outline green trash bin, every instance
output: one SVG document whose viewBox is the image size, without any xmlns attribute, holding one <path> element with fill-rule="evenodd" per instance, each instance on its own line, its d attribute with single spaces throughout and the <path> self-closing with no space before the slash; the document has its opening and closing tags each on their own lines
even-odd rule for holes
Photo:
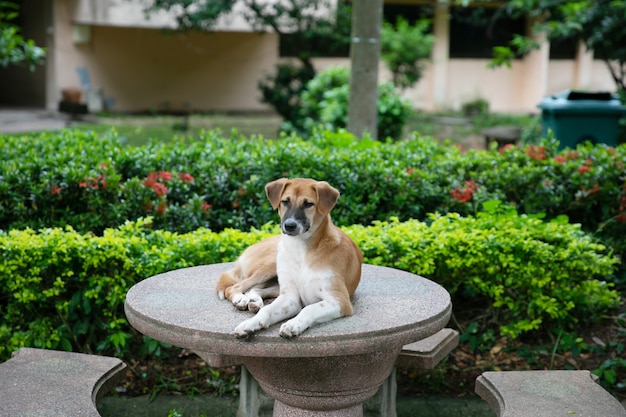
<svg viewBox="0 0 626 417">
<path fill-rule="evenodd" d="M 626 106 L 622 105 L 617 95 L 606 92 L 599 92 L 593 93 L 568 90 L 557 94 L 543 98 L 538 106 L 542 111 L 542 136 L 547 136 L 549 130 L 553 131 L 555 137 L 560 143 L 559 148 L 575 148 L 578 144 L 588 141 L 594 144 L 601 143 L 611 146 L 616 146 L 619 130 L 619 119 L 626 115 Z"/>
</svg>

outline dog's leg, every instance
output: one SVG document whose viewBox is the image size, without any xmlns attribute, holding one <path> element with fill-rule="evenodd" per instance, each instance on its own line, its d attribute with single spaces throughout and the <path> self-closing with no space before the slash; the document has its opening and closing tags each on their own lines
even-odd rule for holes
<svg viewBox="0 0 626 417">
<path fill-rule="evenodd" d="M 316 303 L 308 305 L 302 309 L 299 314 L 282 325 L 279 333 L 282 338 L 292 338 L 299 335 L 314 324 L 322 323 L 336 319 L 342 316 L 340 303 L 335 298 L 328 298 Z"/>
<path fill-rule="evenodd" d="M 264 305 L 263 299 L 268 298 L 276 298 L 279 294 L 279 289 L 276 279 L 271 279 L 263 278 L 264 281 L 259 283 L 253 283 L 257 280 L 247 279 L 227 289 L 228 298 L 234 306 L 240 310 L 249 310 L 255 313 Z"/>
<path fill-rule="evenodd" d="M 277 297 L 275 301 L 259 310 L 257 314 L 253 317 L 244 321 L 237 326 L 234 331 L 235 336 L 239 338 L 245 338 L 257 331 L 268 327 L 285 319 L 293 317 L 302 309 L 302 305 L 299 296 L 297 292 L 283 292 Z"/>
<path fill-rule="evenodd" d="M 226 291 L 232 286 L 236 284 L 241 278 L 241 269 L 237 264 L 234 268 L 225 272 L 221 275 L 216 288 L 216 291 L 221 301 L 226 297 Z"/>
<path fill-rule="evenodd" d="M 245 293 L 241 294 L 242 293 L 237 294 L 232 297 L 232 304 L 241 311 L 248 310 L 256 314 L 264 305 L 264 299 L 271 298 L 276 298 L 279 294 L 279 287 L 277 283 L 266 287 L 254 287 L 250 289 Z"/>
<path fill-rule="evenodd" d="M 254 288 L 247 292 L 246 295 L 248 299 L 247 307 L 250 312 L 257 313 L 264 305 L 264 300 L 270 298 L 274 298 L 278 297 L 279 293 L 279 287 L 278 284 L 263 288 Z"/>
</svg>

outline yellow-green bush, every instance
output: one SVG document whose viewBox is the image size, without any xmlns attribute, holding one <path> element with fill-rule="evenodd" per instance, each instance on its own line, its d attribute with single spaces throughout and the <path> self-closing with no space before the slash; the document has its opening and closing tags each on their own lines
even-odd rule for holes
<svg viewBox="0 0 626 417">
<path fill-rule="evenodd" d="M 565 328 L 591 320 L 617 305 L 620 297 L 603 279 L 612 274 L 617 260 L 576 226 L 562 221 L 544 222 L 537 218 L 522 216 L 493 202 L 487 211 L 475 217 L 462 217 L 457 214 L 431 217 L 427 222 L 394 220 L 369 226 L 352 226 L 345 229 L 363 250 L 367 263 L 394 267 L 429 277 L 445 286 L 455 299 L 471 297 L 485 301 L 484 305 L 504 334 L 515 336 L 527 331 L 555 325 Z M 229 229 L 218 233 L 203 229 L 185 234 L 150 229 L 150 220 L 138 220 L 104 232 L 102 236 L 77 232 L 72 229 L 14 230 L 0 234 L 0 315 L 4 318 L 0 328 L 0 361 L 21 346 L 30 346 L 123 355 L 140 347 L 143 338 L 134 336 L 123 314 L 124 295 L 133 284 L 147 277 L 169 270 L 196 265 L 232 261 L 248 245 L 277 232 L 273 227 L 245 232 Z"/>
</svg>

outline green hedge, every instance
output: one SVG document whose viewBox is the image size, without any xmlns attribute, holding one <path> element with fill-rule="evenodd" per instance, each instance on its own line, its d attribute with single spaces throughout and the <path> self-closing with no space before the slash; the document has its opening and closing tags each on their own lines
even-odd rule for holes
<svg viewBox="0 0 626 417">
<path fill-rule="evenodd" d="M 600 145 L 560 151 L 551 144 L 510 147 L 503 151 L 461 151 L 451 146 L 440 146 L 430 138 L 417 135 L 407 140 L 391 143 L 357 140 L 346 132 L 317 132 L 307 140 L 291 136 L 277 139 L 226 137 L 215 131 L 172 143 L 156 143 L 141 147 L 126 146 L 114 131 L 101 136 L 88 132 L 65 131 L 31 136 L 0 136 L 0 229 L 40 228 L 70 225 L 79 231 L 96 233 L 145 216 L 154 216 L 153 228 L 185 233 L 203 227 L 218 231 L 228 228 L 247 230 L 260 227 L 275 218 L 263 192 L 265 183 L 283 176 L 304 176 L 327 180 L 343 193 L 333 217 L 339 225 L 368 224 L 395 216 L 402 221 L 410 219 L 425 220 L 429 212 L 476 214 L 485 200 L 497 199 L 515 206 L 522 213 L 545 213 L 548 219 L 564 214 L 610 246 L 624 258 L 626 251 L 626 144 L 614 149 Z"/>
<path fill-rule="evenodd" d="M 557 152 L 555 147 L 532 145 L 526 148 L 509 148 L 503 152 L 472 151 L 464 153 L 452 146 L 440 146 L 433 139 L 418 136 L 396 143 L 383 143 L 366 140 L 358 141 L 347 133 L 319 132 L 307 141 L 294 137 L 278 139 L 223 137 L 217 132 L 208 132 L 200 137 L 166 144 L 158 143 L 142 147 L 125 146 L 113 131 L 103 136 L 76 130 L 22 137 L 0 136 L 0 150 L 3 155 L 0 166 L 0 229 L 53 227 L 70 224 L 78 230 L 99 233 L 106 228 L 119 226 L 126 220 L 153 215 L 155 228 L 184 232 L 203 226 L 218 232 L 230 226 L 244 230 L 261 226 L 274 218 L 263 192 L 265 183 L 282 176 L 304 176 L 327 180 L 342 192 L 336 222 L 343 225 L 366 224 L 395 215 L 402 219 L 424 219 L 431 212 L 475 214 L 481 202 L 496 198 L 514 205 L 523 213 L 545 213 L 551 218 L 564 213 L 588 230 L 623 236 L 626 231 L 626 145 L 613 149 L 601 145 Z"/>
<path fill-rule="evenodd" d="M 618 304 L 620 295 L 601 279 L 612 273 L 617 260 L 576 226 L 562 221 L 545 222 L 537 218 L 518 215 L 514 210 L 504 208 L 496 202 L 489 202 L 485 212 L 475 217 L 461 217 L 457 214 L 433 215 L 426 223 L 415 220 L 404 222 L 394 219 L 371 226 L 352 226 L 345 229 L 364 251 L 366 263 L 395 267 L 426 276 L 443 284 L 457 300 L 466 297 L 484 301 L 483 305 L 503 334 L 516 336 L 531 330 L 543 330 L 556 326 L 569 329 L 591 321 Z M 164 271 L 196 265 L 232 261 L 247 246 L 276 232 L 275 226 L 247 232 L 228 229 L 218 233 L 203 229 L 184 234 L 153 229 L 150 220 L 139 220 L 105 232 L 100 236 L 75 231 L 71 227 L 0 232 L 0 285 L 1 291 L 0 360 L 7 359 L 12 351 L 25 346 L 93 352 L 123 356 L 131 352 L 154 352 L 158 346 L 153 341 L 144 340 L 130 329 L 123 311 L 123 303 L 127 290 L 138 281 Z"/>
</svg>

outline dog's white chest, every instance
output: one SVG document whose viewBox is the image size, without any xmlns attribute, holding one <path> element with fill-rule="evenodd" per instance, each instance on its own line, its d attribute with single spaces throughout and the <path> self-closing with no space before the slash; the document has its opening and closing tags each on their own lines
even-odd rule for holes
<svg viewBox="0 0 626 417">
<path fill-rule="evenodd" d="M 299 239 L 289 238 L 285 240 L 284 236 L 279 245 L 277 259 L 277 273 L 281 289 L 296 289 L 304 305 L 308 305 L 320 301 L 329 290 L 333 278 L 333 274 L 331 270 L 327 268 L 321 268 L 317 265 L 311 265 L 307 262 L 306 251 L 306 244 Z"/>
</svg>

